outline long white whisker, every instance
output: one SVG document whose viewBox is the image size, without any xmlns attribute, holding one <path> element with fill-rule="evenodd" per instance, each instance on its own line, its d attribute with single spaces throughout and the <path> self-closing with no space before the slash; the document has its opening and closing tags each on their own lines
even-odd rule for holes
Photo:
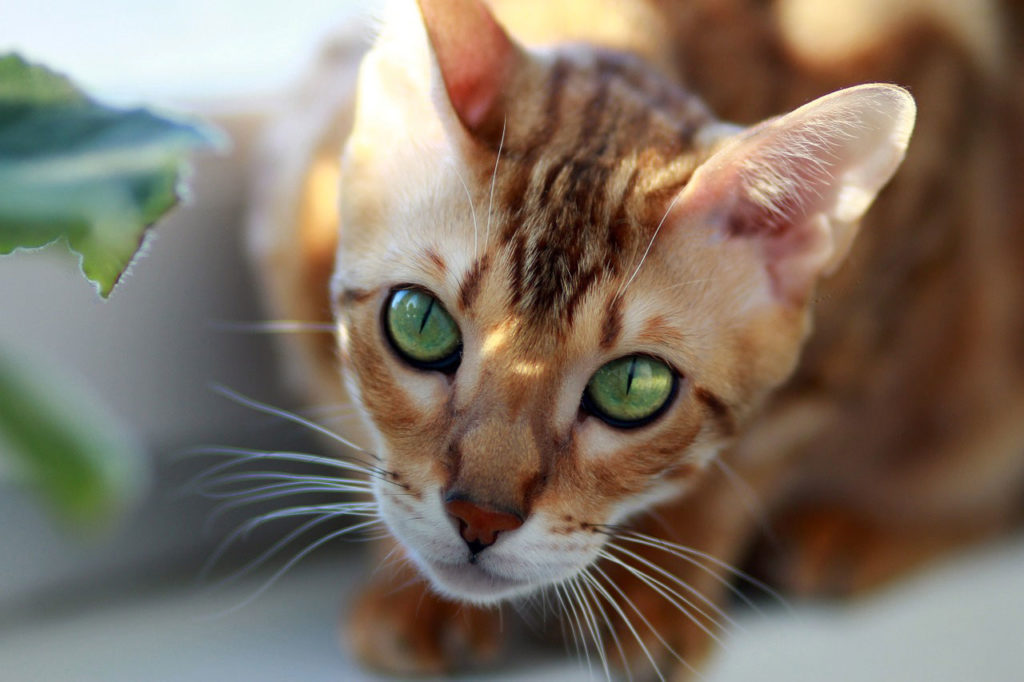
<svg viewBox="0 0 1024 682">
<path fill-rule="evenodd" d="M 564 628 L 568 627 L 575 647 L 577 659 L 579 656 L 579 646 L 576 637 L 576 633 L 572 625 L 572 619 L 562 594 L 560 585 L 556 584 L 552 589 L 556 599 L 555 603 L 558 609 L 558 620 L 563 638 L 569 641 Z"/>
<path fill-rule="evenodd" d="M 331 518 L 335 518 L 344 514 L 346 512 L 336 512 L 332 513 L 324 513 L 311 520 L 306 522 L 289 533 L 242 568 L 218 583 L 219 587 L 230 583 L 247 574 L 267 560 L 296 538 L 309 530 Z M 208 559 L 205 563 L 200 573 L 200 580 L 205 581 L 209 573 L 223 554 L 228 545 L 223 543 Z"/>
<path fill-rule="evenodd" d="M 282 483 L 301 483 L 320 484 L 331 487 L 343 492 L 364 492 L 372 490 L 372 484 L 365 480 L 313 475 L 303 475 L 272 471 L 255 471 L 227 475 L 202 481 L 197 487 L 199 491 L 211 491 L 224 486 L 236 483 L 255 481 L 276 481 Z M 222 494 L 229 496 L 237 491 L 232 490 Z M 218 494 L 210 492 L 212 497 Z"/>
<path fill-rule="evenodd" d="M 474 228 L 474 254 L 479 256 L 478 245 L 478 223 L 472 196 L 467 184 L 459 172 L 457 167 L 453 165 L 451 167 L 465 190 L 466 196 L 471 210 L 471 214 Z"/>
<path fill-rule="evenodd" d="M 674 290 L 680 288 L 715 281 L 713 278 L 697 278 L 699 279 L 688 280 L 671 285 L 658 290 L 657 293 L 662 293 L 666 291 Z"/>
<path fill-rule="evenodd" d="M 629 661 L 626 655 L 617 631 L 611 622 L 611 620 L 600 599 L 600 594 L 596 592 L 594 585 L 596 579 L 588 573 L 586 577 L 588 588 L 595 597 L 595 604 L 599 610 L 618 651 L 623 670 L 626 674 L 629 681 L 632 682 L 633 678 L 632 672 L 629 665 Z"/>
<path fill-rule="evenodd" d="M 313 333 L 336 334 L 336 328 L 334 324 L 323 322 L 307 322 L 291 320 L 272 320 L 268 321 L 250 322 L 226 321 L 209 321 L 209 326 L 215 330 L 223 332 L 280 334 L 285 333 Z"/>
<path fill-rule="evenodd" d="M 264 524 L 278 519 L 326 513 L 334 513 L 351 516 L 374 517 L 380 516 L 374 502 L 363 502 L 361 503 L 344 503 L 305 505 L 294 506 L 259 515 L 240 525 L 220 543 L 213 553 L 212 560 L 222 555 L 238 538 L 246 536 L 258 527 Z"/>
<path fill-rule="evenodd" d="M 765 536 L 772 540 L 776 539 L 774 530 L 769 522 L 763 505 L 760 501 L 754 488 L 720 457 L 715 457 L 712 461 L 729 481 L 746 510 Z"/>
<path fill-rule="evenodd" d="M 203 448 L 192 451 L 200 454 L 207 453 L 228 455 L 234 458 L 211 467 L 197 475 L 179 489 L 177 495 L 201 494 L 215 499 L 232 497 L 237 490 L 221 491 L 217 489 L 234 482 L 263 479 L 319 484 L 332 487 L 329 492 L 364 494 L 372 492 L 372 485 L 369 481 L 345 477 L 302 475 L 274 471 L 227 473 L 232 469 L 253 461 L 276 460 L 324 465 L 374 477 L 398 485 L 382 470 L 377 471 L 352 463 L 297 453 L 274 453 L 233 448 Z M 273 487 L 254 487 L 247 490 L 252 493 L 274 490 Z M 218 510 L 213 517 L 220 515 Z"/>
<path fill-rule="evenodd" d="M 507 115 L 503 121 L 503 127 L 491 180 L 488 205 L 488 211 L 484 244 L 486 249 L 489 243 L 489 235 L 493 211 L 493 202 L 496 179 L 507 127 Z"/>
<path fill-rule="evenodd" d="M 601 556 L 606 560 L 620 566 L 661 596 L 681 612 L 692 622 L 722 647 L 728 648 L 725 643 L 716 633 L 701 622 L 689 609 L 692 609 L 703 616 L 720 629 L 724 629 L 719 622 L 680 594 L 657 579 L 645 573 L 636 567 L 627 564 L 619 558 L 604 552 Z"/>
<path fill-rule="evenodd" d="M 720 584 L 725 587 L 750 608 L 758 613 L 763 613 L 751 599 L 744 594 L 729 580 L 701 561 L 704 557 L 699 555 L 692 555 L 684 551 L 687 548 L 679 547 L 674 549 L 671 543 L 660 544 L 635 537 L 619 536 L 619 539 L 662 550 L 683 560 L 711 576 Z M 730 572 L 736 570 L 723 563 L 721 568 Z M 653 537 L 649 540 L 658 540 Z"/>
<path fill-rule="evenodd" d="M 222 455 L 232 457 L 229 461 L 211 467 L 197 476 L 195 480 L 210 476 L 220 471 L 252 461 L 275 460 L 313 464 L 325 466 L 363 473 L 388 473 L 374 465 L 366 464 L 359 460 L 346 455 L 346 460 L 288 451 L 275 451 L 225 446 L 202 446 L 187 449 L 180 453 L 184 456 L 207 455 Z"/>
<path fill-rule="evenodd" d="M 661 681 L 665 682 L 665 678 L 651 653 L 628 616 L 623 609 L 596 576 L 590 575 L 594 586 L 624 622 L 652 666 L 655 673 Z M 641 620 L 662 644 L 670 651 L 674 652 L 648 620 L 632 601 L 610 578 L 600 567 L 595 565 L 590 567 L 613 589 L 617 592 L 627 605 L 639 616 Z"/>
<path fill-rule="evenodd" d="M 648 255 L 660 231 L 671 211 L 681 195 L 681 193 L 676 193 L 658 224 L 644 253 L 636 268 L 630 277 L 616 292 L 615 299 L 619 299 L 638 274 Z"/>
<path fill-rule="evenodd" d="M 565 591 L 565 602 L 568 607 L 568 612 L 572 618 L 568 621 L 570 625 L 570 630 L 573 635 L 577 659 L 585 659 L 589 671 L 591 669 L 589 653 L 587 647 L 583 627 L 576 605 L 568 586 L 568 582 L 560 586 Z M 572 626 L 575 621 L 575 627 Z"/>
<path fill-rule="evenodd" d="M 586 582 L 580 583 L 580 575 L 572 579 L 571 583 L 580 605 L 581 611 L 595 649 L 599 656 L 601 664 L 606 676 L 610 681 L 610 673 L 605 653 L 603 649 L 603 642 L 600 633 L 599 625 L 587 599 L 583 586 Z"/>
<path fill-rule="evenodd" d="M 593 663 L 591 651 L 591 641 L 588 637 L 586 614 L 578 590 L 577 578 L 573 577 L 566 584 L 571 601 L 574 605 L 574 610 L 577 614 L 577 621 L 580 631 L 580 638 L 587 667 L 589 676 L 593 677 Z"/>
<path fill-rule="evenodd" d="M 584 569 L 582 573 L 584 580 L 581 585 L 586 591 L 590 598 L 588 602 L 592 607 L 591 613 L 593 618 L 593 608 L 600 614 L 600 616 L 613 640 L 628 677 L 632 681 L 632 675 L 628 667 L 628 663 L 617 634 L 600 600 L 597 596 L 592 585 L 594 579 L 589 574 L 588 569 Z M 607 682 L 611 682 L 612 677 L 601 637 L 598 637 L 602 662 Z M 599 625 L 595 629 L 599 631 Z"/>
<path fill-rule="evenodd" d="M 286 411 L 247 397 L 222 385 L 214 384 L 212 390 L 239 404 L 259 412 L 280 418 L 302 426 L 344 445 L 360 453 L 365 454 L 379 461 L 380 459 L 377 455 L 361 448 L 351 441 L 316 423 Z"/>
<path fill-rule="evenodd" d="M 729 616 L 727 612 L 700 591 L 670 572 L 638 554 L 609 542 L 606 546 L 640 562 L 676 584 L 694 596 L 708 607 L 731 627 L 742 631 L 743 627 Z M 666 586 L 664 588 L 668 589 L 688 606 L 720 628 L 725 629 L 715 617 L 705 612 L 702 608 L 674 590 Z"/>
<path fill-rule="evenodd" d="M 619 539 L 655 548 L 676 556 L 694 565 L 711 575 L 719 582 L 729 589 L 748 606 L 759 613 L 763 613 L 751 600 L 726 579 L 697 559 L 704 560 L 717 567 L 759 589 L 775 600 L 787 610 L 792 611 L 792 608 L 782 595 L 761 581 L 745 572 L 713 556 L 697 550 L 663 540 L 634 531 L 630 531 L 624 534 L 616 535 Z"/>
<path fill-rule="evenodd" d="M 383 522 L 381 519 L 373 519 L 331 533 L 312 543 L 298 553 L 276 572 L 255 592 L 243 601 L 228 609 L 212 615 L 210 618 L 216 618 L 226 616 L 243 608 L 257 599 L 272 586 L 289 570 L 300 561 L 321 546 L 332 540 L 336 539 L 345 535 Z"/>
<path fill-rule="evenodd" d="M 208 532 L 218 518 L 231 510 L 257 503 L 301 494 L 326 493 L 337 493 L 337 489 L 321 486 L 298 486 L 294 484 L 276 484 L 272 486 L 266 486 L 252 490 L 238 492 L 239 497 L 218 504 L 211 512 L 206 522 L 204 531 Z M 359 504 L 371 506 L 376 503 L 370 502 L 340 503 L 327 503 L 333 506 L 348 504 Z"/>
<path fill-rule="evenodd" d="M 300 410 L 296 410 L 296 413 L 306 418 L 313 419 L 323 416 L 329 417 L 342 415 L 357 414 L 360 408 L 349 402 L 336 402 L 334 403 L 324 403 L 307 407 Z"/>
</svg>

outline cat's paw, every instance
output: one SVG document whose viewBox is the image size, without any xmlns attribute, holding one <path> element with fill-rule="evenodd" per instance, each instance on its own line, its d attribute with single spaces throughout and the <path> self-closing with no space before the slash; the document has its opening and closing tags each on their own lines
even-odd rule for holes
<svg viewBox="0 0 1024 682">
<path fill-rule="evenodd" d="M 433 592 L 424 580 L 414 578 L 412 582 L 406 577 L 394 579 L 376 578 L 359 593 L 349 614 L 345 633 L 352 651 L 364 665 L 391 674 L 403 676 L 437 674 L 479 665 L 495 659 L 500 649 L 499 611 L 448 601 Z"/>
</svg>

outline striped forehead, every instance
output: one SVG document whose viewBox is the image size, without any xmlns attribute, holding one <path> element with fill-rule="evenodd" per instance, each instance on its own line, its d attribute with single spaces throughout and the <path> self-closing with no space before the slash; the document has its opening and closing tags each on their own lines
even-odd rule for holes
<svg viewBox="0 0 1024 682">
<path fill-rule="evenodd" d="M 571 325 L 580 303 L 597 283 L 622 277 L 646 247 L 671 198 L 684 186 L 696 166 L 692 145 L 694 133 L 710 119 L 700 102 L 628 56 L 609 53 L 588 56 L 582 61 L 564 56 L 555 59 L 548 73 L 548 81 L 533 120 L 509 122 L 506 138 L 495 152 L 487 177 L 494 185 L 492 214 L 498 223 L 495 261 L 505 264 L 510 309 L 537 324 Z"/>
</svg>

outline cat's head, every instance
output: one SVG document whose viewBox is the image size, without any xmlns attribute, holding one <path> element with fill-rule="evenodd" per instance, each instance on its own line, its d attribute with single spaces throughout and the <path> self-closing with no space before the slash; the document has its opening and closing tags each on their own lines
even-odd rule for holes
<svg viewBox="0 0 1024 682">
<path fill-rule="evenodd" d="M 899 87 L 871 85 L 844 90 L 746 130 L 718 123 L 697 99 L 631 56 L 581 46 L 530 51 L 513 41 L 478 0 L 420 0 L 423 20 L 389 25 L 361 68 L 356 122 L 342 161 L 341 237 L 333 288 L 347 382 L 364 410 L 387 476 L 375 485 L 380 509 L 390 528 L 437 588 L 454 597 L 486 603 L 566 579 L 593 562 L 606 536 L 600 529 L 654 503 L 685 493 L 758 402 L 792 372 L 808 328 L 809 305 L 817 279 L 835 268 L 849 248 L 858 220 L 902 160 L 915 117 L 913 100 Z"/>
</svg>

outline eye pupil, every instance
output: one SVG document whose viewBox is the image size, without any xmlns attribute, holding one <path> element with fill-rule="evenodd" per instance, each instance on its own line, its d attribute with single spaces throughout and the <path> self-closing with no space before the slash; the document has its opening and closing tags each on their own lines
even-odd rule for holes
<svg viewBox="0 0 1024 682">
<path fill-rule="evenodd" d="M 635 372 L 637 359 L 636 355 L 631 358 L 627 382 L 626 391 L 627 395 L 631 390 L 635 374 Z"/>
<path fill-rule="evenodd" d="M 433 295 L 420 289 L 402 288 L 393 291 L 385 305 L 383 317 L 385 335 L 398 355 L 409 364 L 420 369 L 452 372 L 457 368 L 461 355 L 461 336 L 456 322 Z"/>
<path fill-rule="evenodd" d="M 429 302 L 428 306 L 421 320 L 419 328 L 419 333 L 422 334 L 436 302 L 437 299 L 431 298 Z"/>
<path fill-rule="evenodd" d="M 676 393 L 678 380 L 676 373 L 665 363 L 652 357 L 643 355 L 629 355 L 609 362 L 597 370 L 588 383 L 583 399 L 583 408 L 613 426 L 620 428 L 631 428 L 650 423 L 665 411 Z"/>
</svg>

